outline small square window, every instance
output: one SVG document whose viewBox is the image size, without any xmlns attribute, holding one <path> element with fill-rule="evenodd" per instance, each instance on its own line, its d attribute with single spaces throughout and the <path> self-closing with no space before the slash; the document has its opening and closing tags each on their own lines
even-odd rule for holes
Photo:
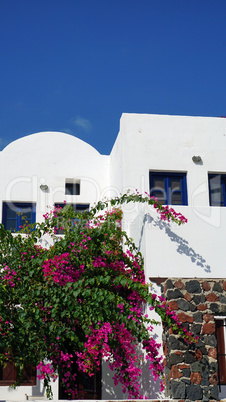
<svg viewBox="0 0 226 402">
<path fill-rule="evenodd" d="M 209 194 L 210 206 L 226 206 L 226 174 L 209 174 L 208 179 L 209 177 Z"/>
<path fill-rule="evenodd" d="M 150 196 L 153 196 L 157 198 L 159 202 L 163 204 L 174 205 L 188 205 L 187 198 L 187 192 L 186 173 L 173 173 L 165 172 L 167 173 L 159 172 L 150 172 Z"/>
<path fill-rule="evenodd" d="M 75 212 L 81 212 L 88 211 L 89 209 L 89 204 L 74 204 L 56 203 L 55 206 L 55 208 L 67 208 L 72 205 L 74 213 Z M 56 230 L 56 234 L 63 234 L 65 229 L 61 228 L 60 217 L 59 220 Z M 80 220 L 76 219 L 73 219 L 70 223 L 70 225 L 72 228 L 73 230 L 73 226 Z"/>
<path fill-rule="evenodd" d="M 76 181 L 74 181 L 66 180 L 65 185 L 65 194 L 68 195 L 80 195 L 80 182 Z"/>
<path fill-rule="evenodd" d="M 12 232 L 17 232 L 21 229 L 24 224 L 30 224 L 35 222 L 36 218 L 36 208 L 35 204 L 31 203 L 22 203 L 18 202 L 14 203 L 7 202 L 3 202 L 2 218 L 2 222 L 6 230 L 10 230 Z"/>
</svg>

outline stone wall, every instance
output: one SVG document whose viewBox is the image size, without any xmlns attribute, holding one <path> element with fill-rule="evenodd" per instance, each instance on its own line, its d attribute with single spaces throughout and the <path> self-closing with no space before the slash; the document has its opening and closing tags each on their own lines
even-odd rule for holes
<svg viewBox="0 0 226 402">
<path fill-rule="evenodd" d="M 217 341 L 215 331 L 215 324 L 214 315 L 226 316 L 226 280 L 216 279 L 178 279 L 172 278 L 165 281 L 162 285 L 163 294 L 170 309 L 175 311 L 182 325 L 199 337 L 198 343 L 189 345 L 180 336 L 173 332 L 171 328 L 164 326 L 163 338 L 165 373 L 165 378 L 166 396 L 170 398 L 189 401 L 202 401 L 219 400 L 218 379 L 217 346 Z"/>
</svg>

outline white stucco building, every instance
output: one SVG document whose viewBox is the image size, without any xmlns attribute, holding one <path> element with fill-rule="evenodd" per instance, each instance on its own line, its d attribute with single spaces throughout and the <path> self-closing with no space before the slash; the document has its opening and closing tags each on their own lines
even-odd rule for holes
<svg viewBox="0 0 226 402">
<path fill-rule="evenodd" d="M 78 208 L 84 208 L 105 197 L 111 197 L 130 190 L 155 195 L 165 204 L 172 204 L 175 210 L 183 213 L 189 221 L 186 225 L 180 226 L 160 221 L 156 212 L 150 207 L 131 205 L 124 207 L 124 227 L 140 248 L 144 256 L 146 277 L 152 279 L 159 294 L 161 282 L 165 284 L 165 295 L 168 301 L 178 303 L 178 312 L 189 316 L 202 337 L 199 347 L 203 358 L 191 360 L 171 361 L 166 354 L 167 394 L 175 399 L 193 399 L 194 392 L 198 392 L 201 400 L 215 399 L 218 387 L 217 379 L 208 381 L 217 370 L 217 356 L 210 349 L 218 350 L 214 340 L 215 330 L 209 333 L 203 330 L 205 324 L 219 322 L 224 326 L 226 313 L 226 288 L 224 267 L 226 223 L 226 155 L 226 119 L 220 118 L 150 115 L 123 114 L 120 123 L 120 130 L 110 155 L 103 155 L 86 143 L 70 135 L 57 132 L 44 132 L 30 135 L 13 142 L 0 152 L 0 221 L 6 225 L 19 225 L 16 217 L 10 221 L 9 209 L 12 202 L 19 207 L 31 209 L 30 220 L 42 221 L 47 206 L 64 202 L 76 204 Z M 25 394 L 39 398 L 44 395 L 42 385 L 38 380 L 34 386 L 21 386 L 17 391 L 8 388 L 0 377 L 0 400 L 18 401 L 25 399 Z M 102 370 L 102 399 L 123 399 L 120 389 L 115 389 L 107 371 Z M 144 382 L 147 398 L 158 398 L 158 386 L 145 374 Z M 203 361 L 211 368 L 207 379 L 198 365 Z M 173 347 L 168 334 L 164 340 L 172 354 L 180 347 Z M 57 382 L 53 385 L 54 399 L 59 399 Z M 226 377 L 223 372 L 221 382 L 221 395 L 224 396 L 224 385 Z M 170 374 L 174 365 L 179 373 L 178 377 Z M 176 289 L 182 292 L 179 296 L 175 294 L 170 296 L 169 292 Z M 68 194 L 72 185 L 77 189 L 73 194 Z M 191 288 L 190 284 L 197 286 L 198 281 L 201 287 Z M 215 282 L 219 285 L 218 290 L 213 288 Z M 182 362 L 191 368 L 179 366 Z M 216 299 L 209 300 L 214 293 Z M 179 278 L 182 284 L 177 286 Z M 215 307 L 209 304 L 215 303 Z"/>
</svg>

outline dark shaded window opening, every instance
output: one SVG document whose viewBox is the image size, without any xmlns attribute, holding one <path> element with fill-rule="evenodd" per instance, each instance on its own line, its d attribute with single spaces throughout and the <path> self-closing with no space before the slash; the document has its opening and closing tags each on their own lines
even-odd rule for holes
<svg viewBox="0 0 226 402">
<path fill-rule="evenodd" d="M 65 186 L 65 194 L 68 195 L 80 195 L 80 183 L 73 183 L 75 182 L 67 183 L 66 181 Z"/>
</svg>

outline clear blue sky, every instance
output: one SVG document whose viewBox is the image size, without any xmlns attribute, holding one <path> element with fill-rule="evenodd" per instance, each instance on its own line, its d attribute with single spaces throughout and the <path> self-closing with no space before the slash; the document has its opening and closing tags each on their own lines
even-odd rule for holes
<svg viewBox="0 0 226 402">
<path fill-rule="evenodd" d="M 109 154 L 119 130 L 119 120 L 122 113 L 144 113 L 185 115 L 218 116 L 226 115 L 226 0 L 29 0 L 0 0 L 0 149 L 17 138 L 40 131 L 63 131 L 74 135 L 93 145 L 100 153 Z"/>
</svg>

